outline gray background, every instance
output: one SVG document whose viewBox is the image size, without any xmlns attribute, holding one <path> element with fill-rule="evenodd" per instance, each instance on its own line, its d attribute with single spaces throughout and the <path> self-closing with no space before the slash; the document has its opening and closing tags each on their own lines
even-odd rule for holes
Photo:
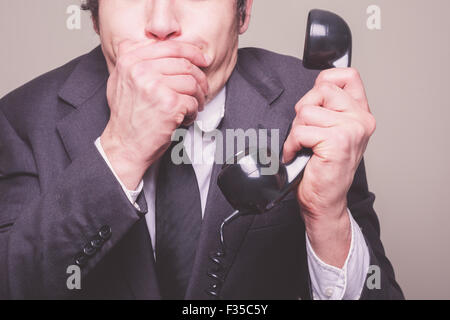
<svg viewBox="0 0 450 320">
<path fill-rule="evenodd" d="M 450 186 L 450 155 L 447 130 L 450 113 L 448 100 L 450 60 L 450 18 L 450 2 L 446 0 L 276 0 L 255 0 L 251 28 L 241 39 L 241 46 L 255 46 L 300 57 L 302 53 L 307 13 L 311 8 L 321 8 L 335 11 L 348 21 L 354 36 L 354 55 L 353 66 L 359 70 L 365 83 L 372 111 L 377 119 L 377 130 L 370 143 L 366 153 L 366 159 L 370 189 L 377 195 L 375 206 L 381 221 L 382 237 L 388 256 L 394 265 L 398 279 L 408 299 L 450 299 L 450 276 L 448 270 L 450 263 Z M 59 66 L 71 59 L 90 50 L 99 43 L 97 36 L 92 30 L 88 13 L 83 13 L 81 30 L 68 30 L 66 26 L 68 4 L 80 4 L 79 0 L 0 0 L 0 38 L 2 42 L 0 53 L 0 97 L 42 73 Z M 381 7 L 382 30 L 370 31 L 366 25 L 366 9 L 372 3 Z"/>
</svg>

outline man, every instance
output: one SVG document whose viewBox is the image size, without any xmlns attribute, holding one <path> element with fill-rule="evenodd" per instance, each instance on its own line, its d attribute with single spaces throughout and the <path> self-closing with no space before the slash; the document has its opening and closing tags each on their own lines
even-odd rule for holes
<svg viewBox="0 0 450 320">
<path fill-rule="evenodd" d="M 1 257 L 4 294 L 11 298 L 209 299 L 217 297 L 225 299 L 394 299 L 403 297 L 379 237 L 379 224 L 373 208 L 374 195 L 368 191 L 362 156 L 375 126 L 358 73 L 352 69 L 329 70 L 318 74 L 304 69 L 299 60 L 258 49 L 238 49 L 238 37 L 248 29 L 253 0 L 231 0 L 191 1 L 185 0 L 90 0 L 85 7 L 91 10 L 95 28 L 101 39 L 101 46 L 12 92 L 0 101 L 0 199 Z M 184 143 L 189 156 L 195 125 L 202 131 L 259 128 L 278 129 L 283 161 L 289 162 L 301 148 L 312 148 L 314 154 L 305 170 L 303 179 L 296 192 L 267 213 L 246 215 L 229 224 L 226 230 L 227 251 L 218 268 L 210 255 L 219 249 L 219 225 L 233 211 L 215 184 L 221 165 L 208 163 L 175 165 L 170 157 L 171 135 L 180 127 L 189 129 Z M 70 286 L 70 271 L 82 268 L 80 286 Z M 207 157 L 214 157 L 217 146 L 214 141 L 202 141 Z M 365 285 L 369 266 L 374 266 L 374 284 Z"/>
</svg>

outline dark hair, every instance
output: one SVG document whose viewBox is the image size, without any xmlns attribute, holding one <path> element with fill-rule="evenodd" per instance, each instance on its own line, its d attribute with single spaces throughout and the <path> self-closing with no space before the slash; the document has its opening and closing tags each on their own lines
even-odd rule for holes
<svg viewBox="0 0 450 320">
<path fill-rule="evenodd" d="M 98 11 L 99 7 L 99 0 L 86 0 L 82 2 L 81 8 L 84 10 L 89 10 L 91 13 L 94 23 L 96 29 L 98 26 L 99 15 Z M 241 25 L 245 20 L 246 16 L 246 4 L 247 0 L 237 0 L 237 14 Z"/>
</svg>

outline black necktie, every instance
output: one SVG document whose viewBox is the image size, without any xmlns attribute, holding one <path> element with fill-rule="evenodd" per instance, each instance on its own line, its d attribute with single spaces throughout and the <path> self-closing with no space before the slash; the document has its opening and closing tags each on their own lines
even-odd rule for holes
<svg viewBox="0 0 450 320">
<path fill-rule="evenodd" d="M 200 194 L 194 170 L 191 164 L 175 165 L 171 159 L 171 148 L 169 148 L 161 159 L 156 186 L 155 210 L 156 214 L 156 270 L 161 294 L 163 299 L 174 299 L 179 300 L 184 298 L 191 274 L 202 221 L 202 214 Z"/>
</svg>

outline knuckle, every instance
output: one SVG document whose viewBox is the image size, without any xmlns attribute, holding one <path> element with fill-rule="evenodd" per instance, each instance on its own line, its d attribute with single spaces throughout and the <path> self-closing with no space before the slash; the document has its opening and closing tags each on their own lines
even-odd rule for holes
<svg viewBox="0 0 450 320">
<path fill-rule="evenodd" d="M 328 75 L 328 71 L 330 70 L 324 70 L 320 72 L 316 79 L 315 83 L 318 84 L 324 81 L 326 81 Z"/>
<path fill-rule="evenodd" d="M 188 115 L 194 115 L 197 113 L 198 107 L 198 101 L 194 97 L 188 96 L 183 99 L 183 100 L 180 104 L 179 108 L 182 113 Z"/>
<path fill-rule="evenodd" d="M 351 79 L 358 79 L 360 78 L 360 74 L 358 70 L 354 68 L 347 68 L 348 76 Z"/>
<path fill-rule="evenodd" d="M 146 84 L 139 82 L 137 86 L 145 95 L 146 96 L 151 96 L 155 91 L 155 87 L 153 83 L 153 82 Z"/>
<path fill-rule="evenodd" d="M 158 89 L 160 85 L 160 80 L 158 79 L 153 79 L 153 80 L 146 82 L 141 81 L 140 84 L 140 86 L 147 95 L 151 95 L 159 91 Z"/>
<path fill-rule="evenodd" d="M 356 122 L 354 126 L 354 134 L 357 138 L 361 138 L 365 136 L 367 131 L 366 125 L 365 127 L 364 124 L 360 123 L 361 122 Z"/>
<path fill-rule="evenodd" d="M 371 135 L 375 132 L 377 125 L 375 117 L 371 114 L 370 113 L 368 117 L 369 129 L 369 135 Z"/>
<path fill-rule="evenodd" d="M 311 114 L 314 110 L 312 109 L 313 107 L 309 105 L 305 105 L 300 109 L 299 114 L 299 118 L 305 120 L 310 118 Z"/>
<path fill-rule="evenodd" d="M 302 104 L 300 100 L 295 106 L 295 111 L 297 115 L 301 112 L 302 106 Z"/>
<path fill-rule="evenodd" d="M 348 150 L 350 143 L 349 135 L 346 131 L 342 130 L 337 130 L 333 135 L 336 142 L 339 147 L 345 150 Z"/>
<path fill-rule="evenodd" d="M 333 69 L 329 69 L 321 71 L 317 77 L 315 83 L 316 85 L 325 82 L 330 82 L 330 79 L 334 73 L 338 71 L 336 68 L 331 68 Z"/>
<path fill-rule="evenodd" d="M 164 96 L 163 100 L 165 105 L 171 107 L 173 107 L 177 105 L 178 103 L 178 98 L 176 94 L 174 93 L 165 93 Z"/>
<path fill-rule="evenodd" d="M 195 93 L 197 89 L 197 83 L 194 77 L 190 75 L 186 76 L 186 84 L 188 89 L 190 93 Z"/>
<path fill-rule="evenodd" d="M 188 106 L 190 110 L 194 110 L 194 112 L 197 108 L 199 104 L 197 99 L 191 96 L 188 96 Z"/>
<path fill-rule="evenodd" d="M 185 58 L 181 58 L 182 63 L 183 67 L 183 69 L 187 72 L 192 72 L 193 68 L 193 66 L 191 62 L 187 59 Z"/>
<path fill-rule="evenodd" d="M 183 118 L 187 113 L 187 107 L 185 103 L 180 103 L 173 108 L 173 112 L 174 112 L 176 116 L 181 115 Z"/>
<path fill-rule="evenodd" d="M 332 83 L 326 81 L 322 81 L 324 82 L 320 82 L 317 86 L 317 89 L 322 93 L 328 92 L 335 89 Z"/>
<path fill-rule="evenodd" d="M 301 140 L 302 132 L 302 127 L 300 126 L 296 126 L 294 129 L 293 133 L 292 137 L 293 135 L 293 140 L 297 143 Z"/>
</svg>

